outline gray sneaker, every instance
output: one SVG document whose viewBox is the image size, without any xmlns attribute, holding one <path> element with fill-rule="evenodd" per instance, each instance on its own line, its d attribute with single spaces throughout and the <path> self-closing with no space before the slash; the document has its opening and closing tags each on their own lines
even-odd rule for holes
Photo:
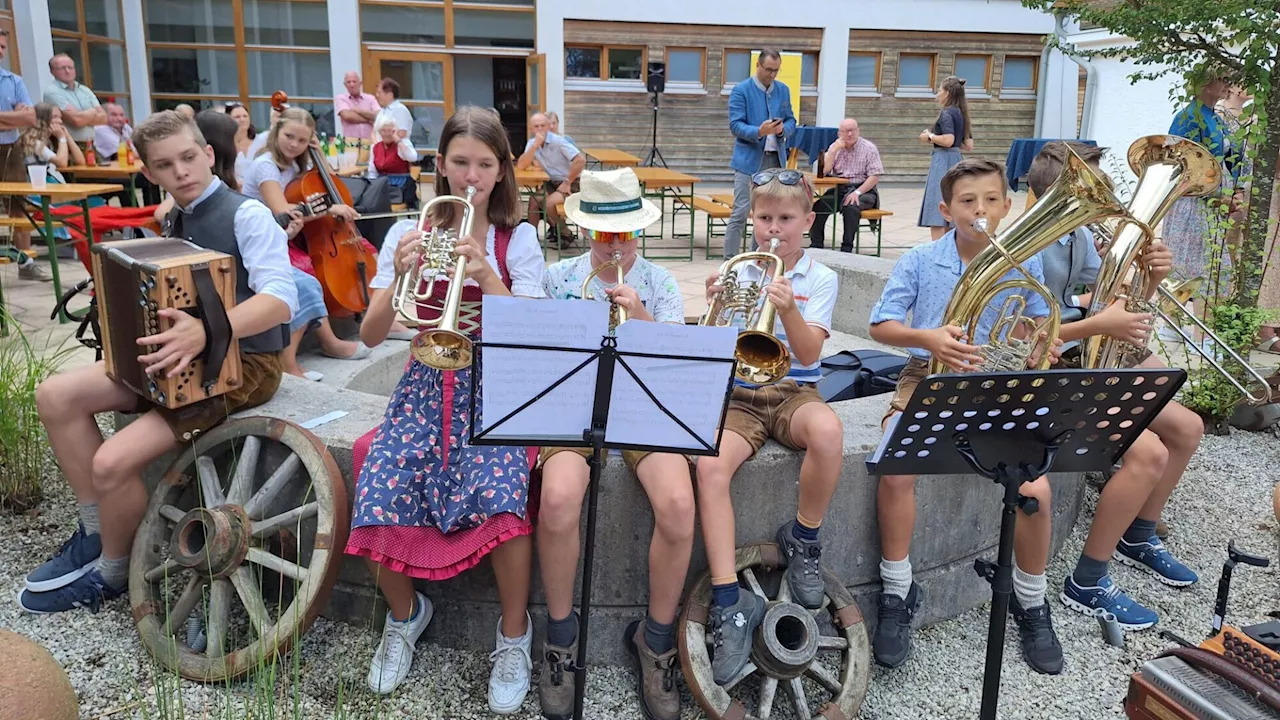
<svg viewBox="0 0 1280 720">
<path fill-rule="evenodd" d="M 766 608 L 764 599 L 745 589 L 741 589 L 737 601 L 726 609 L 718 606 L 711 607 L 710 624 L 713 640 L 712 668 L 714 681 L 723 686 L 738 676 L 749 660 L 754 632 L 762 622 Z"/>
<path fill-rule="evenodd" d="M 52 282 L 52 276 L 40 265 L 34 261 L 19 265 L 19 278 L 23 280 L 29 280 L 45 282 Z"/>
<path fill-rule="evenodd" d="M 573 716 L 575 688 L 575 674 L 573 669 L 579 645 L 576 640 L 570 647 L 563 647 L 544 642 L 543 663 L 539 680 L 539 697 L 542 716 L 548 720 L 570 720 Z"/>
<path fill-rule="evenodd" d="M 793 528 L 797 521 L 793 520 L 783 525 L 777 532 L 776 541 L 788 561 L 785 576 L 793 601 L 808 609 L 818 609 L 822 604 L 825 594 L 825 586 L 820 565 L 821 546 L 819 542 L 800 540 L 793 535 Z"/>
</svg>

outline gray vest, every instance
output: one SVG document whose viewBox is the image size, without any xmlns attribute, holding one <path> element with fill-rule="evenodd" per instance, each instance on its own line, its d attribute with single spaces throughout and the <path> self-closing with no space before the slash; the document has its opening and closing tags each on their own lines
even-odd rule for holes
<svg viewBox="0 0 1280 720">
<path fill-rule="evenodd" d="M 1064 323 L 1077 321 L 1083 318 L 1083 311 L 1070 305 L 1070 296 L 1075 293 L 1075 288 L 1081 284 L 1089 285 L 1096 281 L 1096 274 L 1088 273 L 1094 277 L 1086 277 L 1084 272 L 1088 254 L 1094 250 L 1086 244 L 1090 242 L 1085 233 L 1077 229 L 1072 232 L 1070 241 L 1064 244 L 1055 241 L 1041 252 L 1041 256 L 1046 286 L 1058 301 L 1062 311 L 1061 320 Z"/>
<path fill-rule="evenodd" d="M 238 209 L 249 198 L 221 184 L 212 194 L 201 202 L 188 214 L 175 207 L 165 219 L 163 234 L 170 237 L 180 237 L 202 247 L 234 256 L 236 264 L 236 303 L 243 303 L 254 295 L 248 284 L 248 274 L 239 251 L 234 232 L 235 217 Z M 284 324 L 258 334 L 238 339 L 241 351 L 247 353 L 262 353 L 277 352 L 288 346 L 290 339 L 289 326 Z"/>
</svg>

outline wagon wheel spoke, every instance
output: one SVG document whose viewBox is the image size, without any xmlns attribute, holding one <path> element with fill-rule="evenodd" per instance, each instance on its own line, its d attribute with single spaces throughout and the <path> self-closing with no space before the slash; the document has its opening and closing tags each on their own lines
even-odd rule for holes
<svg viewBox="0 0 1280 720">
<path fill-rule="evenodd" d="M 261 441 L 259 437 L 250 434 L 245 439 L 238 458 L 227 495 L 227 503 L 233 505 L 243 505 L 249 498 L 252 491 L 253 477 L 257 467 L 259 454 L 261 447 Z"/>
<path fill-rule="evenodd" d="M 291 453 L 287 457 L 262 486 L 242 507 L 250 519 L 259 519 L 262 513 L 266 510 L 301 467 L 301 458 L 295 453 Z"/>
<path fill-rule="evenodd" d="M 250 622 L 259 638 L 265 637 L 271 628 L 268 612 L 263 601 L 261 589 L 247 566 L 242 565 L 235 570 L 230 579 L 249 617 Z"/>
<path fill-rule="evenodd" d="M 829 636 L 823 635 L 818 640 L 818 648 L 819 652 L 842 652 L 849 648 L 849 643 L 846 638 L 838 636 Z"/>
<path fill-rule="evenodd" d="M 779 684 L 779 680 L 766 676 L 760 681 L 757 716 L 762 720 L 769 720 L 772 716 L 772 710 Z"/>
<path fill-rule="evenodd" d="M 251 525 L 253 537 L 258 539 L 278 533 L 282 528 L 294 525 L 304 518 L 315 517 L 319 511 L 319 501 L 312 501 L 281 514 L 259 521 L 254 521 Z"/>
<path fill-rule="evenodd" d="M 788 584 L 784 575 L 779 582 L 779 587 L 776 599 L 777 601 L 786 603 L 792 601 L 791 594 Z"/>
<path fill-rule="evenodd" d="M 840 681 L 828 668 L 816 660 L 806 669 L 805 674 L 819 684 L 834 696 L 837 696 L 841 692 L 842 686 Z"/>
<path fill-rule="evenodd" d="M 170 504 L 164 504 L 158 510 L 158 514 L 164 519 L 176 524 L 184 517 L 185 513 L 179 508 Z"/>
<path fill-rule="evenodd" d="M 229 612 L 234 589 L 230 581 L 225 579 L 214 580 L 211 590 L 208 611 L 206 619 L 207 655 L 211 658 L 221 657 L 229 626 Z"/>
<path fill-rule="evenodd" d="M 758 668 L 754 663 L 749 661 L 736 677 L 735 677 L 728 683 L 723 686 L 726 692 L 731 690 L 747 677 L 756 672 Z"/>
<path fill-rule="evenodd" d="M 792 697 L 794 707 L 797 717 L 801 720 L 811 720 L 812 717 L 808 705 L 807 697 L 800 678 L 792 678 L 788 683 L 788 689 Z"/>
<path fill-rule="evenodd" d="M 309 575 L 309 569 L 279 557 L 262 548 L 250 547 L 246 559 L 253 563 L 274 571 L 299 582 L 305 582 Z"/>
<path fill-rule="evenodd" d="M 767 601 L 770 599 L 763 589 L 751 567 L 742 571 L 742 575 L 746 580 L 752 592 Z"/>
<path fill-rule="evenodd" d="M 176 560 L 170 559 L 144 573 L 144 578 L 149 582 L 153 583 L 158 582 L 167 577 L 174 577 L 180 574 L 184 569 Z"/>
<path fill-rule="evenodd" d="M 197 458 L 197 470 L 202 497 L 201 502 L 202 507 L 216 507 L 225 503 L 225 499 L 221 487 L 221 482 L 213 459 L 206 455 L 202 455 Z"/>
<path fill-rule="evenodd" d="M 163 631 L 165 637 L 173 637 L 176 628 L 183 626 L 202 597 L 204 588 L 207 583 L 207 579 L 194 573 L 187 583 L 183 591 L 171 606 Z"/>
</svg>

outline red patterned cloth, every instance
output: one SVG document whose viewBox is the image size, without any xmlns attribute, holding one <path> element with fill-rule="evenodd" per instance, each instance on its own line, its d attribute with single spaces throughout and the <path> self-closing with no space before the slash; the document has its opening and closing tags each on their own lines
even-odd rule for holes
<svg viewBox="0 0 1280 720">
<path fill-rule="evenodd" d="M 93 240 L 95 244 L 101 242 L 103 233 L 120 231 L 126 228 L 136 228 L 147 227 L 158 231 L 158 224 L 153 217 L 157 206 L 153 205 L 140 208 L 124 208 L 108 206 L 92 207 L 89 212 L 93 231 Z M 82 208 L 75 204 L 50 208 L 50 214 L 63 223 L 75 242 L 75 251 L 88 272 L 92 272 L 89 248 L 85 240 L 84 216 Z M 43 214 L 36 210 L 32 216 L 38 222 L 43 222 Z"/>
</svg>

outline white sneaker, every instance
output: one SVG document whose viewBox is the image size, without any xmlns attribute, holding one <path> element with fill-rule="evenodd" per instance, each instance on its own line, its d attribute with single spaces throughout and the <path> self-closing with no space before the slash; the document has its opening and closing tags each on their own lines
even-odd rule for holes
<svg viewBox="0 0 1280 720">
<path fill-rule="evenodd" d="M 394 621 L 388 612 L 381 641 L 372 660 L 368 676 L 368 684 L 373 693 L 388 694 L 395 690 L 406 678 L 411 668 L 414 646 L 432 618 L 433 608 L 429 599 L 421 593 L 415 593 L 417 602 L 417 616 L 404 623 Z"/>
<path fill-rule="evenodd" d="M 497 714 L 511 714 L 520 708 L 529 690 L 532 664 L 531 655 L 532 627 L 531 620 L 526 612 L 527 630 L 521 638 L 509 639 L 502 635 L 500 617 L 496 634 L 496 648 L 490 655 L 492 666 L 489 684 L 488 697 L 489 708 Z"/>
</svg>

